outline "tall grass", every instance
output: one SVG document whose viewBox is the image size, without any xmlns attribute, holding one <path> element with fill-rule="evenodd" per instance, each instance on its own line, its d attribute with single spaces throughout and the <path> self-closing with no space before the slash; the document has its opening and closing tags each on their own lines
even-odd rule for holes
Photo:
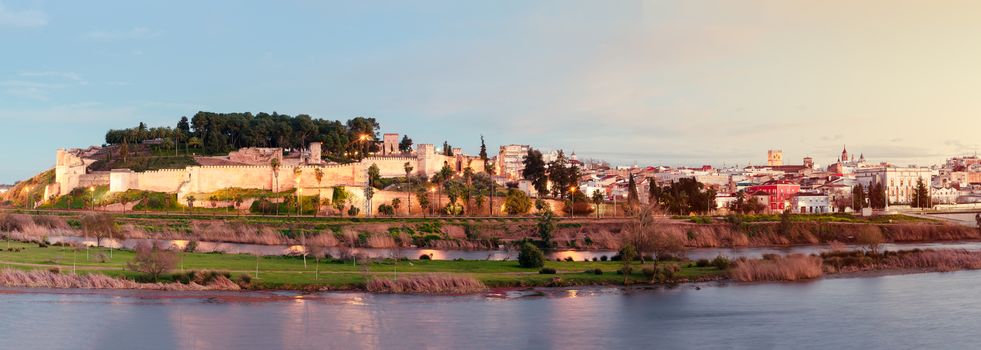
<svg viewBox="0 0 981 350">
<path fill-rule="evenodd" d="M 743 259 L 737 260 L 734 266 L 728 271 L 731 279 L 742 282 L 763 281 L 793 281 L 816 278 L 822 276 L 822 261 L 819 257 L 796 254 L 785 256 L 772 256 L 762 259 Z"/>
<path fill-rule="evenodd" d="M 188 284 L 174 283 L 141 283 L 124 279 L 116 278 L 101 274 L 64 274 L 43 270 L 32 270 L 28 271 L 5 268 L 0 271 L 0 286 L 9 287 L 46 288 L 119 289 L 183 290 L 239 290 L 239 286 L 224 276 L 216 276 L 208 285 L 203 285 L 192 282 Z"/>
<path fill-rule="evenodd" d="M 392 293 L 442 294 L 460 294 L 477 293 L 488 289 L 483 283 L 471 277 L 449 275 L 445 274 L 426 274 L 424 275 L 413 275 L 396 279 L 372 278 L 366 284 L 366 289 L 371 292 Z"/>
<path fill-rule="evenodd" d="M 925 250 L 903 254 L 899 254 L 887 257 L 882 264 L 889 268 L 906 269 L 928 269 L 945 272 L 968 269 L 981 269 L 981 252 L 976 251 L 958 250 Z"/>
</svg>

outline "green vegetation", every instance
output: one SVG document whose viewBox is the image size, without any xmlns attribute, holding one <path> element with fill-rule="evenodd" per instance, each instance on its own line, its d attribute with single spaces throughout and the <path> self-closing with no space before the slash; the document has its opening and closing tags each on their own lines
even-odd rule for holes
<svg viewBox="0 0 981 350">
<path fill-rule="evenodd" d="M 397 269 L 399 276 L 428 273 L 448 273 L 475 278 L 490 287 L 613 284 L 622 283 L 624 276 L 613 274 L 623 262 L 567 262 L 543 261 L 544 267 L 556 270 L 555 275 L 540 275 L 537 269 L 522 268 L 514 261 L 459 260 L 455 261 L 417 260 L 410 261 L 392 259 L 363 261 L 359 259 L 356 266 L 353 261 L 330 258 L 313 261 L 308 259 L 306 267 L 301 256 L 256 257 L 251 255 L 177 252 L 175 269 L 159 275 L 159 281 L 185 280 L 189 270 L 223 271 L 237 281 L 250 274 L 251 287 L 262 289 L 361 289 L 370 278 L 391 278 Z M 37 244 L 16 242 L 10 245 L 11 249 L 0 251 L 0 266 L 22 269 L 59 269 L 65 273 L 71 273 L 74 263 L 77 273 L 98 273 L 135 279 L 143 275 L 126 267 L 128 263 L 134 262 L 136 254 L 129 250 L 114 250 L 111 259 L 108 248 L 77 248 L 62 246 L 41 247 Z M 722 276 L 724 272 L 713 267 L 679 266 L 679 270 L 673 277 L 680 279 L 713 278 Z M 631 283 L 650 282 L 649 278 L 640 273 L 626 276 Z M 259 279 L 254 277 L 258 260 Z"/>
<path fill-rule="evenodd" d="M 127 156 L 131 144 L 138 145 L 144 141 L 158 139 L 162 140 L 161 149 L 170 149 L 172 154 L 184 150 L 186 155 L 191 148 L 201 150 L 203 154 L 223 154 L 235 149 L 246 147 L 279 147 L 289 149 L 299 149 L 314 141 L 322 142 L 324 154 L 328 158 L 341 160 L 360 159 L 370 152 L 379 152 L 377 143 L 370 141 L 375 139 L 380 126 L 374 118 L 357 117 L 346 121 L 316 119 L 303 113 L 294 117 L 276 113 L 217 113 L 200 111 L 190 118 L 182 117 L 174 127 L 149 127 L 143 123 L 133 128 L 110 130 L 106 133 L 105 142 L 110 145 L 118 145 L 125 163 L 131 161 Z"/>
<path fill-rule="evenodd" d="M 39 202 L 45 200 L 44 195 L 46 186 L 55 182 L 55 174 L 54 169 L 49 169 L 29 179 L 18 183 L 6 193 L 3 196 L 4 201 L 16 207 L 24 207 L 29 206 L 29 202 Z"/>
</svg>

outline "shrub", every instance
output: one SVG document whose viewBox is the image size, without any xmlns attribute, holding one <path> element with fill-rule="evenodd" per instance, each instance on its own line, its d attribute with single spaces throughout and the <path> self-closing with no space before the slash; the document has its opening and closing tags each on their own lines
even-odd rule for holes
<svg viewBox="0 0 981 350">
<path fill-rule="evenodd" d="M 431 260 L 431 256 L 426 254 L 422 254 L 421 256 L 420 254 L 419 260 Z"/>
<path fill-rule="evenodd" d="M 731 262 L 728 257 L 725 256 L 720 254 L 715 258 L 711 261 L 711 265 L 721 270 L 725 270 L 728 269 L 731 264 Z"/>
<path fill-rule="evenodd" d="M 554 268 L 550 268 L 546 267 L 539 270 L 539 274 L 556 274 L 556 270 Z"/>
<path fill-rule="evenodd" d="M 695 266 L 698 267 L 707 267 L 711 265 L 711 262 L 707 259 L 698 259 L 696 262 Z"/>
<path fill-rule="evenodd" d="M 378 213 L 378 214 L 390 216 L 394 216 L 395 215 L 395 211 L 394 207 L 388 204 L 380 204 L 377 209 Z"/>
<path fill-rule="evenodd" d="M 360 213 L 360 209 L 357 207 L 352 205 L 348 210 L 347 212 L 348 216 L 350 216 L 352 217 L 356 216 Z"/>
<path fill-rule="evenodd" d="M 593 270 L 592 273 L 596 275 L 602 275 L 603 273 L 603 271 L 601 269 L 597 268 Z"/>
<path fill-rule="evenodd" d="M 190 253 L 192 253 L 196 251 L 198 246 L 198 241 L 194 240 L 190 240 L 185 247 L 184 251 Z"/>
<path fill-rule="evenodd" d="M 545 258 L 544 254 L 538 247 L 526 242 L 522 246 L 518 256 L 518 260 L 521 267 L 530 268 L 539 268 L 544 266 Z"/>
<path fill-rule="evenodd" d="M 530 209 L 532 205 L 531 201 L 524 192 L 514 189 L 509 189 L 504 203 L 505 211 L 510 215 L 526 214 Z"/>
<path fill-rule="evenodd" d="M 608 257 L 606 255 L 602 255 L 600 258 L 600 261 L 604 261 L 602 262 L 608 261 Z"/>
<path fill-rule="evenodd" d="M 565 258 L 564 261 L 568 262 L 572 262 L 575 260 L 570 256 L 569 256 Z"/>
</svg>

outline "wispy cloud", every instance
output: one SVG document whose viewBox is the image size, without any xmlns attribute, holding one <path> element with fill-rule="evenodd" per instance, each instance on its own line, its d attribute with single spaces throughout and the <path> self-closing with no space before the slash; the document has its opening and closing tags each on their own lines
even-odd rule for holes
<svg viewBox="0 0 981 350">
<path fill-rule="evenodd" d="M 81 85 L 86 85 L 89 83 L 84 79 L 77 73 L 73 72 L 45 71 L 27 71 L 19 73 L 20 77 L 34 78 L 51 78 L 62 79 L 80 84 Z"/>
<path fill-rule="evenodd" d="M 124 40 L 147 39 L 157 37 L 163 33 L 159 30 L 156 30 L 145 27 L 135 27 L 131 29 L 119 31 L 103 30 L 93 30 L 83 34 L 83 38 L 91 40 L 103 41 Z"/>
<path fill-rule="evenodd" d="M 0 27 L 38 27 L 45 26 L 48 22 L 48 17 L 44 12 L 36 10 L 15 10 L 6 8 L 2 2 L 0 2 Z"/>
<path fill-rule="evenodd" d="M 83 86 L 89 83 L 78 74 L 73 72 L 45 71 L 26 71 L 18 73 L 18 79 L 11 79 L 0 81 L 0 86 L 5 94 L 16 97 L 40 101 L 49 101 L 53 91 L 67 88 L 73 86 Z"/>
</svg>

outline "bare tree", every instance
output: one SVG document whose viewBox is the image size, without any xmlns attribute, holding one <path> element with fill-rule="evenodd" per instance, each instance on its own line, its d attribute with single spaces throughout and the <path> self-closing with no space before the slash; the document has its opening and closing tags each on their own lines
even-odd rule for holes
<svg viewBox="0 0 981 350">
<path fill-rule="evenodd" d="M 175 252 L 163 248 L 158 242 L 154 241 L 153 245 L 142 242 L 137 245 L 134 250 L 135 256 L 133 260 L 127 263 L 128 269 L 137 272 L 145 274 L 154 281 L 158 280 L 160 276 L 174 268 L 177 258 Z"/>
</svg>

